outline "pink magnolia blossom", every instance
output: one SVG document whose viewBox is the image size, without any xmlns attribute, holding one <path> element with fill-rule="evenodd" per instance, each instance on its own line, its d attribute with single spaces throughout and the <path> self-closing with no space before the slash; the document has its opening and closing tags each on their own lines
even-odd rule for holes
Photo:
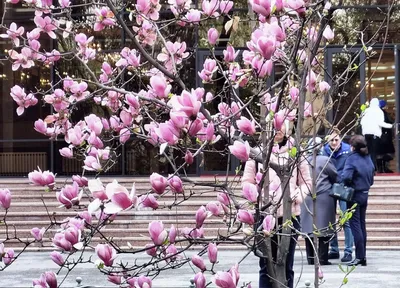
<svg viewBox="0 0 400 288">
<path fill-rule="evenodd" d="M 181 96 L 177 96 L 174 98 L 178 104 L 178 106 L 174 109 L 184 112 L 187 116 L 188 117 L 196 117 L 199 112 L 201 106 L 201 102 L 199 101 L 197 96 L 196 93 L 191 93 L 185 90 L 181 93 Z"/>
<path fill-rule="evenodd" d="M 217 216 L 219 216 L 221 213 L 221 204 L 219 202 L 215 202 L 215 201 L 213 202 L 209 202 L 206 206 L 207 211 L 209 211 L 212 215 Z"/>
<path fill-rule="evenodd" d="M 304 117 L 311 117 L 312 115 L 312 104 L 309 102 L 305 102 L 304 107 Z"/>
<path fill-rule="evenodd" d="M 51 65 L 55 63 L 55 62 L 60 60 L 61 58 L 61 53 L 57 50 L 54 49 L 50 52 L 46 52 L 44 56 L 40 57 L 42 58 L 41 60 L 45 63 L 43 64 Z"/>
<path fill-rule="evenodd" d="M 41 119 L 38 119 L 38 120 L 34 122 L 34 129 L 38 132 L 44 135 L 47 135 L 48 130 L 47 125 L 48 124 Z"/>
<path fill-rule="evenodd" d="M 135 25 L 132 29 L 138 34 L 134 37 L 138 40 L 138 42 L 144 45 L 148 45 L 153 46 L 155 42 L 157 37 L 157 33 L 155 28 L 153 24 L 150 22 L 146 20 L 145 19 L 139 29 Z"/>
<path fill-rule="evenodd" d="M 169 233 L 168 232 L 169 241 L 171 244 L 175 243 L 176 238 L 177 234 L 177 230 L 174 225 L 171 225 L 171 227 Z"/>
<path fill-rule="evenodd" d="M 77 183 L 79 187 L 83 187 L 88 186 L 88 179 L 86 177 L 77 175 L 73 175 L 72 178 L 73 181 Z"/>
<path fill-rule="evenodd" d="M 215 264 L 217 261 L 218 250 L 217 245 L 213 243 L 209 243 L 207 249 L 207 253 L 210 263 L 211 263 Z"/>
<path fill-rule="evenodd" d="M 228 146 L 229 149 L 232 154 L 241 161 L 245 162 L 246 161 L 249 159 L 250 151 L 250 146 L 248 142 L 246 141 L 243 143 L 237 140 L 235 140 L 233 145 Z"/>
<path fill-rule="evenodd" d="M 138 201 L 139 205 L 139 207 L 146 208 L 151 208 L 154 210 L 156 210 L 159 206 L 159 205 L 156 198 L 155 198 L 153 194 L 146 194 L 148 195 L 143 195 L 139 197 Z"/>
<path fill-rule="evenodd" d="M 63 266 L 65 262 L 65 260 L 61 253 L 57 251 L 53 251 L 50 255 L 51 258 L 54 263 L 60 266 Z"/>
<path fill-rule="evenodd" d="M 115 214 L 121 211 L 130 209 L 136 205 L 137 203 L 136 189 L 133 183 L 130 193 L 126 188 L 120 184 L 115 180 L 111 183 L 107 184 L 106 189 L 106 196 L 112 201 L 105 204 L 104 213 L 109 214 Z"/>
<path fill-rule="evenodd" d="M 230 203 L 229 196 L 224 193 L 223 194 L 222 192 L 217 194 L 217 200 L 222 204 L 226 206 L 229 206 Z"/>
<path fill-rule="evenodd" d="M 276 42 L 272 37 L 268 37 L 262 36 L 257 40 L 256 48 L 259 53 L 267 60 L 271 59 L 272 55 L 275 53 L 276 47 Z"/>
<path fill-rule="evenodd" d="M 8 248 L 3 252 L 5 252 L 2 257 L 2 260 L 5 265 L 9 265 L 14 261 L 14 257 L 15 253 L 13 249 L 12 248 Z"/>
<path fill-rule="evenodd" d="M 233 7 L 233 1 L 231 1 L 221 0 L 220 3 L 220 8 L 221 14 L 228 14 Z"/>
<path fill-rule="evenodd" d="M 267 234 L 271 232 L 275 227 L 275 217 L 272 215 L 267 215 L 264 219 L 262 224 L 263 226 L 263 232 Z"/>
<path fill-rule="evenodd" d="M 150 176 L 150 183 L 152 187 L 152 190 L 158 194 L 163 194 L 165 190 L 168 185 L 168 182 L 166 178 L 157 173 L 153 172 Z"/>
<path fill-rule="evenodd" d="M 188 165 L 190 165 L 194 162 L 194 158 L 192 153 L 188 150 L 187 150 L 184 157 L 185 161 Z"/>
<path fill-rule="evenodd" d="M 71 3 L 70 0 L 58 0 L 59 5 L 63 8 L 67 8 L 69 7 Z"/>
<path fill-rule="evenodd" d="M 292 102 L 297 104 L 298 103 L 299 93 L 299 89 L 296 87 L 291 87 L 289 92 Z"/>
<path fill-rule="evenodd" d="M 7 210 L 8 209 L 9 209 L 11 202 L 11 193 L 9 189 L 0 189 L 0 207 L 2 207 Z"/>
<path fill-rule="evenodd" d="M 65 95 L 65 92 L 61 89 L 55 89 L 53 94 L 47 95 L 45 95 L 44 100 L 47 103 L 53 105 L 55 111 L 58 112 L 66 109 L 69 107 L 70 103 Z"/>
<path fill-rule="evenodd" d="M 168 179 L 168 183 L 172 191 L 176 193 L 182 193 L 183 191 L 183 186 L 182 181 L 178 176 L 174 176 Z"/>
<path fill-rule="evenodd" d="M 101 171 L 102 169 L 102 165 L 100 164 L 100 160 L 98 157 L 90 156 L 86 156 L 84 162 L 85 165 L 83 167 L 85 170 L 90 171 Z"/>
<path fill-rule="evenodd" d="M 122 144 L 126 143 L 130 138 L 131 137 L 131 133 L 129 129 L 128 128 L 124 128 L 120 130 L 119 135 L 119 139 Z"/>
<path fill-rule="evenodd" d="M 29 173 L 28 176 L 29 179 L 31 183 L 32 183 L 36 186 L 48 186 L 51 190 L 53 186 L 54 188 L 55 181 L 55 177 L 53 173 L 49 171 L 43 171 L 43 173 L 39 167 L 38 170 L 34 170 L 34 171 Z"/>
<path fill-rule="evenodd" d="M 285 112 L 284 110 L 281 110 L 277 113 L 275 113 L 273 123 L 274 127 L 276 131 L 280 131 L 284 122 L 286 118 Z"/>
<path fill-rule="evenodd" d="M 95 199 L 104 200 L 108 199 L 106 192 L 105 194 L 105 189 L 100 179 L 98 178 L 96 179 L 92 179 L 88 181 L 88 188 L 92 195 Z"/>
<path fill-rule="evenodd" d="M 172 86 L 168 84 L 165 78 L 160 76 L 152 76 L 150 79 L 150 87 L 149 87 L 152 94 L 153 94 L 157 97 L 162 98 L 167 98 L 169 94 L 172 87 Z"/>
<path fill-rule="evenodd" d="M 195 285 L 196 288 L 206 288 L 206 279 L 203 273 L 202 272 L 198 272 L 194 277 L 194 281 Z"/>
<path fill-rule="evenodd" d="M 196 228 L 201 228 L 203 226 L 204 222 L 208 215 L 207 216 L 207 211 L 205 207 L 203 206 L 201 206 L 196 212 L 195 218 L 196 220 Z"/>
<path fill-rule="evenodd" d="M 235 280 L 230 272 L 222 272 L 218 271 L 214 277 L 214 281 L 218 288 L 236 288 L 236 285 Z"/>
<path fill-rule="evenodd" d="M 324 275 L 322 270 L 320 266 L 319 265 L 318 272 L 318 277 L 321 281 L 324 277 Z"/>
<path fill-rule="evenodd" d="M 31 92 L 27 96 L 26 94 L 24 90 L 24 89 L 17 85 L 16 85 L 11 88 L 11 90 L 10 95 L 19 107 L 18 107 L 16 111 L 18 116 L 22 115 L 23 114 L 25 109 L 31 106 L 32 106 L 36 105 L 38 101 Z"/>
<path fill-rule="evenodd" d="M 272 73 L 273 65 L 273 61 L 271 60 L 266 60 L 259 56 L 255 56 L 257 57 L 254 57 L 251 63 L 252 66 L 256 73 L 257 73 L 258 77 L 263 78 L 271 75 Z"/>
<path fill-rule="evenodd" d="M 96 22 L 94 26 L 94 31 L 100 31 L 104 29 L 105 27 L 110 26 L 114 26 L 115 24 L 114 14 L 113 14 L 108 7 L 104 7 L 100 8 L 96 8 L 94 12 L 96 16 Z"/>
<path fill-rule="evenodd" d="M 143 275 L 142 275 L 140 276 L 139 276 L 137 280 L 137 284 L 139 288 L 152 288 L 152 280 L 150 278 Z"/>
<path fill-rule="evenodd" d="M 185 42 L 177 42 L 173 43 L 169 41 L 166 43 L 166 47 L 163 47 L 161 53 L 157 55 L 157 60 L 164 62 L 164 66 L 168 69 L 170 70 L 174 69 L 173 64 L 173 62 L 171 56 L 174 58 L 174 62 L 176 66 L 177 65 L 181 64 L 183 59 L 187 58 L 189 56 L 189 52 L 185 52 L 187 47 Z"/>
<path fill-rule="evenodd" d="M 174 145 L 178 143 L 180 136 L 180 130 L 176 128 L 171 120 L 170 120 L 164 123 L 160 123 L 158 127 L 154 129 L 155 132 L 157 136 L 158 136 L 161 143 L 167 143 L 170 145 Z"/>
<path fill-rule="evenodd" d="M 167 239 L 168 235 L 167 231 L 165 230 L 162 222 L 160 221 L 151 221 L 153 222 L 149 223 L 149 228 L 148 228 L 150 236 L 154 244 L 158 246 L 163 244 L 166 239 Z"/>
<path fill-rule="evenodd" d="M 236 123 L 240 131 L 248 135 L 254 135 L 256 131 L 255 124 L 254 120 L 252 121 L 243 116 L 241 116 L 240 120 L 237 120 Z"/>
<path fill-rule="evenodd" d="M 86 123 L 88 128 L 97 135 L 99 135 L 102 133 L 103 125 L 103 124 L 100 118 L 97 116 L 93 114 L 89 114 L 91 115 L 85 117 L 84 119 Z"/>
<path fill-rule="evenodd" d="M 327 25 L 323 32 L 323 37 L 327 40 L 329 41 L 334 39 L 334 32 L 331 28 L 330 25 Z"/>
<path fill-rule="evenodd" d="M 251 226 L 254 225 L 254 218 L 252 214 L 248 211 L 240 209 L 237 214 L 237 218 L 239 222 L 245 223 Z"/>
<path fill-rule="evenodd" d="M 115 275 L 111 274 L 110 276 L 109 274 L 107 280 L 112 283 L 118 285 L 120 285 L 123 281 L 122 276 L 118 275 Z"/>
<path fill-rule="evenodd" d="M 198 24 L 200 22 L 201 18 L 201 11 L 200 11 L 196 9 L 190 9 L 186 15 L 185 17 L 188 23 Z"/>
<path fill-rule="evenodd" d="M 286 0 L 284 3 L 286 7 L 293 11 L 296 11 L 301 17 L 305 15 L 305 1 L 303 0 Z"/>
<path fill-rule="evenodd" d="M 56 193 L 57 200 L 64 206 L 68 209 L 72 207 L 74 205 L 78 205 L 82 196 L 83 192 L 83 190 L 79 191 L 79 187 L 77 183 L 73 181 L 72 185 L 66 185 L 63 189 L 62 187 L 61 191 Z"/>
<path fill-rule="evenodd" d="M 325 81 L 321 81 L 319 84 L 319 90 L 322 92 L 326 92 L 332 87 Z"/>
<path fill-rule="evenodd" d="M 217 11 L 219 7 L 219 0 L 203 0 L 202 3 L 202 9 L 204 14 L 208 16 L 218 17 L 219 15 L 219 13 Z"/>
<path fill-rule="evenodd" d="M 74 84 L 70 87 L 70 91 L 72 94 L 70 97 L 70 102 L 75 101 L 79 101 L 83 100 L 91 94 L 89 93 L 91 92 L 87 91 L 88 85 L 86 82 L 83 81 L 79 83 L 78 82 L 74 82 Z"/>
<path fill-rule="evenodd" d="M 223 51 L 224 59 L 224 61 L 229 62 L 234 62 L 240 51 L 235 52 L 235 50 L 232 45 L 228 45 L 226 50 Z"/>
<path fill-rule="evenodd" d="M 43 273 L 39 279 L 37 279 L 33 280 L 33 285 L 34 287 L 47 288 L 56 288 L 58 287 L 57 282 L 57 277 L 55 273 L 51 271 L 50 271 Z"/>
<path fill-rule="evenodd" d="M 116 62 L 118 63 L 114 64 L 118 67 L 122 67 L 131 66 L 135 68 L 139 67 L 140 65 L 140 61 L 141 57 L 135 49 L 132 49 L 132 50 L 127 47 L 123 48 L 120 54 L 121 54 L 122 58 Z"/>
<path fill-rule="evenodd" d="M 94 38 L 95 37 L 91 36 L 88 38 L 84 33 L 80 33 L 75 36 L 75 40 L 78 44 L 81 49 L 82 50 L 86 49 L 91 42 L 92 42 Z"/>
<path fill-rule="evenodd" d="M 31 234 L 35 239 L 37 241 L 42 241 L 43 235 L 44 234 L 46 229 L 44 227 L 40 229 L 36 227 L 35 227 L 31 229 Z"/>
<path fill-rule="evenodd" d="M 249 201 L 253 203 L 256 203 L 258 198 L 259 193 L 258 192 L 257 186 L 251 183 L 245 183 L 243 186 L 242 193 L 245 198 Z"/>
<path fill-rule="evenodd" d="M 24 27 L 17 27 L 17 24 L 13 22 L 10 25 L 9 29 L 7 29 L 6 34 L 0 34 L 0 37 L 3 38 L 9 38 L 13 41 L 15 46 L 19 46 L 20 45 L 20 41 L 19 37 L 21 37 L 24 33 Z"/>
<path fill-rule="evenodd" d="M 192 256 L 191 260 L 193 264 L 201 270 L 204 271 L 206 270 L 206 267 L 204 261 L 199 255 L 196 254 Z"/>
<path fill-rule="evenodd" d="M 36 25 L 38 28 L 33 29 L 40 32 L 42 32 L 47 33 L 51 38 L 56 39 L 56 35 L 54 32 L 57 28 L 54 21 L 48 16 L 47 16 L 43 18 L 39 16 L 35 16 L 34 21 Z"/>
<path fill-rule="evenodd" d="M 155 21 L 159 19 L 159 12 L 161 8 L 161 6 L 159 2 L 159 0 L 150 0 L 152 1 L 144 0 L 138 0 L 136 6 L 135 4 L 137 12 L 142 14 L 150 19 Z"/>
<path fill-rule="evenodd" d="M 215 45 L 217 43 L 219 36 L 218 30 L 214 28 L 210 28 L 208 31 L 207 35 L 208 37 L 208 41 L 211 45 Z"/>
<path fill-rule="evenodd" d="M 203 122 L 198 118 L 197 118 L 189 124 L 189 127 L 188 134 L 193 137 L 197 135 L 197 133 L 203 129 Z"/>
<path fill-rule="evenodd" d="M 202 82 L 210 82 L 212 79 L 214 72 L 218 70 L 218 68 L 215 60 L 213 59 L 206 59 L 203 65 L 203 70 L 200 72 L 198 72 L 199 77 L 204 81 Z"/>
<path fill-rule="evenodd" d="M 80 125 L 76 125 L 72 128 L 68 129 L 67 134 L 65 138 L 66 142 L 78 147 L 86 140 L 88 136 L 83 130 L 83 123 Z"/>
<path fill-rule="evenodd" d="M 271 11 L 271 0 L 250 0 L 250 5 L 252 6 L 252 10 L 257 13 L 265 17 L 267 17 L 270 15 Z"/>
<path fill-rule="evenodd" d="M 112 266 L 114 260 L 117 256 L 116 252 L 114 248 L 107 244 L 98 244 L 95 249 L 95 251 L 97 255 L 103 262 L 105 266 Z"/>
<path fill-rule="evenodd" d="M 156 257 L 157 255 L 157 247 L 152 244 L 146 244 L 145 247 L 146 251 L 145 249 L 146 254 L 150 255 L 148 256 Z"/>
</svg>

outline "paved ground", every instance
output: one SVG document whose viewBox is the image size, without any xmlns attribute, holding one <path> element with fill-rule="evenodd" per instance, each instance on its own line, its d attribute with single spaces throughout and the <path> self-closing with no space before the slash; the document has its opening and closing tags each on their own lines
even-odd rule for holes
<svg viewBox="0 0 400 288">
<path fill-rule="evenodd" d="M 358 267 L 355 271 L 350 274 L 348 284 L 342 287 L 357 288 L 391 288 L 400 287 L 400 251 L 372 251 L 368 253 L 368 267 Z M 0 287 L 32 287 L 32 279 L 39 277 L 41 273 L 48 270 L 57 271 L 57 267 L 49 258 L 49 253 L 26 253 L 16 262 L 4 271 L 0 272 Z M 105 280 L 105 277 L 100 274 L 93 265 L 85 264 L 75 269 L 67 278 L 62 287 L 77 287 L 75 280 L 77 276 L 83 277 L 82 287 L 88 286 L 101 287 L 115 287 Z M 176 270 L 170 270 L 159 276 L 153 283 L 154 288 L 178 287 L 186 288 L 190 285 L 189 281 L 194 275 L 189 266 Z M 239 269 L 241 282 L 246 281 L 252 281 L 253 287 L 258 287 L 258 259 L 254 256 L 250 255 L 242 264 Z M 326 288 L 339 288 L 343 280 L 344 274 L 336 264 L 331 266 L 323 266 L 325 282 L 321 287 Z M 301 253 L 296 253 L 296 279 L 301 278 L 297 287 L 301 288 L 305 287 L 305 281 L 313 279 L 313 267 L 305 265 L 302 269 L 301 260 Z M 218 266 L 221 270 L 229 268 L 245 254 L 245 251 L 219 251 L 219 262 Z M 207 280 L 211 280 L 211 276 L 207 276 Z M 142 254 L 141 258 L 147 257 Z M 338 264 L 337 260 L 333 263 Z"/>
</svg>

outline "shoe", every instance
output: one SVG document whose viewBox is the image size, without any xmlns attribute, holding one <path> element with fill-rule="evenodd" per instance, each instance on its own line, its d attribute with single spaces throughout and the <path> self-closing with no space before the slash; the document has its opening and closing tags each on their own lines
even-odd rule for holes
<svg viewBox="0 0 400 288">
<path fill-rule="evenodd" d="M 348 253 L 347 253 L 341 258 L 341 262 L 348 262 L 352 261 L 352 255 Z"/>
<path fill-rule="evenodd" d="M 340 254 L 338 253 L 333 252 L 329 252 L 328 257 L 328 259 L 338 259 L 340 258 Z"/>
<path fill-rule="evenodd" d="M 322 266 L 327 265 L 331 265 L 333 264 L 329 261 L 320 261 L 320 265 Z"/>
<path fill-rule="evenodd" d="M 363 259 L 355 259 L 352 261 L 348 263 L 347 262 L 347 266 L 355 266 L 359 265 L 363 266 L 367 266 L 367 262 L 365 258 Z"/>
</svg>

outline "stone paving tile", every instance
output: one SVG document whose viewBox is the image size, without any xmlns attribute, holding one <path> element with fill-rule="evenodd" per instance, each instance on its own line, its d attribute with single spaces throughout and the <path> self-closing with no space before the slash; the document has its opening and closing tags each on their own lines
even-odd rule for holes
<svg viewBox="0 0 400 288">
<path fill-rule="evenodd" d="M 358 267 L 348 277 L 349 281 L 345 288 L 392 288 L 400 287 L 400 251 L 368 251 L 368 267 Z M 32 287 L 32 279 L 39 278 L 40 274 L 47 270 L 58 271 L 57 266 L 49 259 L 49 253 L 36 253 L 31 252 L 24 253 L 16 263 L 5 270 L 0 272 L 0 287 Z M 109 283 L 93 265 L 89 264 L 85 264 L 72 271 L 61 287 L 77 287 L 75 280 L 78 276 L 83 278 L 82 287 L 116 287 Z M 162 274 L 153 281 L 153 288 L 167 288 L 171 287 L 184 288 L 188 288 L 190 284 L 190 280 L 194 274 L 189 266 L 177 270 L 170 270 Z M 240 267 L 240 282 L 247 281 L 252 281 L 252 287 L 258 287 L 258 258 L 250 254 L 242 263 Z M 344 274 L 338 267 L 339 260 L 333 260 L 334 265 L 328 266 L 323 266 L 324 277 L 325 281 L 321 288 L 339 288 L 343 280 Z M 296 281 L 301 278 L 297 287 L 301 288 L 305 287 L 305 282 L 313 279 L 313 266 L 302 265 L 302 255 L 297 251 L 295 262 L 295 273 Z M 247 251 L 220 251 L 218 257 L 220 262 L 217 264 L 218 270 L 223 270 L 228 269 L 245 255 Z M 139 261 L 145 259 L 146 255 L 139 255 Z M 206 280 L 211 280 L 212 276 L 208 274 Z M 121 258 L 128 260 L 130 256 Z M 188 252 L 189 257 L 194 252 Z M 198 269 L 194 267 L 194 271 L 198 272 Z M 91 256 L 89 252 L 86 256 Z M 206 260 L 206 265 L 210 266 Z"/>
</svg>

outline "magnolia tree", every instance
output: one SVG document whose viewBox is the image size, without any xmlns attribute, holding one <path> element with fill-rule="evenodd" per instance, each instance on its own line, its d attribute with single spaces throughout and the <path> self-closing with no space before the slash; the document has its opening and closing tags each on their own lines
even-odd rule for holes
<svg viewBox="0 0 400 288">
<path fill-rule="evenodd" d="M 7 54 L 14 71 L 45 65 L 55 66 L 62 61 L 79 64 L 80 76 L 64 76 L 47 90 L 28 91 L 17 83 L 9 93 L 18 106 L 16 113 L 21 115 L 33 105 L 51 105 L 53 113 L 34 123 L 34 130 L 52 139 L 64 139 L 68 146 L 58 151 L 63 157 L 83 159 L 83 174 L 72 176 L 72 183 L 57 183 L 53 172 L 37 170 L 28 174 L 31 183 L 49 191 L 55 191 L 62 208 L 78 211 L 75 216 L 42 228 L 34 227 L 31 232 L 34 240 L 22 243 L 28 246 L 49 236 L 55 248 L 50 257 L 61 268 L 57 271 L 46 271 L 32 282 L 35 287 L 57 287 L 64 281 L 56 276 L 64 269 L 69 272 L 78 264 L 93 261 L 84 258 L 83 252 L 93 247 L 98 269 L 113 283 L 125 287 L 151 287 L 153 278 L 164 270 L 178 268 L 190 262 L 199 269 L 193 276 L 196 288 L 204 288 L 212 282 L 219 287 L 251 287 L 250 283 L 241 283 L 238 264 L 227 271 L 221 271 L 218 264 L 218 245 L 225 243 L 236 243 L 265 258 L 269 253 L 270 237 L 276 233 L 290 235 L 291 223 L 290 192 L 287 183 L 291 172 L 306 151 L 302 137 L 316 135 L 317 127 L 333 128 L 324 119 L 333 102 L 321 106 L 323 99 L 330 99 L 332 91 L 345 82 L 354 71 L 354 60 L 350 61 L 345 72 L 329 84 L 324 81 L 323 55 L 325 45 L 335 37 L 329 22 L 336 15 L 329 1 L 278 0 L 250 0 L 248 17 L 244 20 L 232 16 L 234 1 L 204 0 L 197 9 L 189 0 L 168 0 L 168 4 L 155 0 L 139 0 L 132 4 L 111 0 L 75 5 L 73 1 L 22 1 L 22 5 L 35 9 L 34 29 L 30 30 L 15 23 L 1 24 L 4 31 L 0 36 L 13 42 L 13 47 Z M 193 216 L 194 226 L 181 228 L 165 227 L 161 221 L 149 221 L 148 230 L 151 241 L 141 249 L 125 249 L 106 237 L 99 244 L 92 241 L 124 211 L 135 209 L 161 209 L 160 201 L 168 195 L 176 195 L 172 206 L 178 208 L 196 194 L 185 191 L 183 183 L 200 184 L 187 178 L 187 168 L 207 151 L 211 151 L 216 143 L 224 143 L 223 153 L 232 154 L 243 163 L 252 158 L 263 164 L 264 172 L 257 174 L 257 184 L 245 185 L 240 193 L 234 193 L 232 178 L 201 184 L 215 188 L 216 200 L 202 205 Z M 129 190 L 115 180 L 105 186 L 98 176 L 107 171 L 118 161 L 117 149 L 134 137 L 158 147 L 159 155 L 167 159 L 174 172 L 166 177 L 156 173 L 150 174 L 148 192 L 139 196 L 134 185 Z M 204 84 L 217 83 L 221 90 L 213 91 L 200 87 L 188 87 L 181 77 L 183 65 L 194 55 L 185 42 L 175 36 L 173 41 L 170 30 L 195 27 L 206 31 L 210 55 L 203 63 L 198 75 Z M 79 31 L 87 26 L 101 32 L 120 27 L 130 40 L 130 45 L 119 50 L 119 56 L 101 64 L 101 70 L 92 68 L 98 52 L 94 44 L 96 37 Z M 239 31 L 243 22 L 248 22 L 254 28 L 244 50 L 238 51 L 229 43 L 222 48 L 222 58 L 216 53 L 219 40 L 233 31 Z M 294 132 L 290 141 L 289 159 L 283 167 L 269 159 L 278 150 L 273 135 L 288 123 Z M 271 277 L 278 283 L 286 283 L 285 260 L 289 243 L 282 240 L 276 262 L 269 261 Z M 204 237 L 204 224 L 207 217 L 224 219 L 227 231 L 225 236 Z M 274 169 L 282 179 L 283 198 L 276 202 L 269 202 L 270 184 L 268 178 L 268 169 Z M 7 231 L 6 240 L 0 243 L 1 271 L 13 264 L 21 253 L 7 247 L 10 237 Z M 72 119 L 71 115 L 85 101 L 107 113 L 86 115 L 81 119 Z M 144 251 L 151 256 L 145 264 L 118 260 L 122 254 L 135 255 Z M 12 196 L 9 190 L 3 188 L 0 192 L 0 206 L 5 209 L 3 220 L 7 224 L 7 212 L 10 207 Z M 49 37 L 56 40 L 63 49 L 47 51 L 40 45 Z M 275 219 L 278 207 L 283 207 L 284 223 L 281 232 Z M 224 19 L 222 28 L 206 26 L 210 19 Z M 71 11 L 77 8 L 92 13 L 86 17 L 74 17 Z M 272 79 L 273 68 L 280 66 L 284 72 L 279 79 Z M 200 248 L 200 252 L 189 259 L 184 252 L 193 247 Z M 316 288 L 323 277 L 316 260 Z M 140 89 L 125 88 L 135 82 L 145 83 Z M 245 88 L 252 94 L 244 100 L 239 92 Z M 82 195 L 87 195 L 90 205 L 80 205 Z M 51 236 L 48 230 L 59 223 L 57 234 Z M 20 0 L 12 0 L 5 4 L 11 10 Z M 173 12 L 173 17 L 162 19 L 163 11 Z M 85 171 L 95 172 L 95 177 L 85 177 Z M 363 49 L 371 54 L 368 41 Z M 70 260 L 77 254 L 79 260 Z"/>
</svg>

